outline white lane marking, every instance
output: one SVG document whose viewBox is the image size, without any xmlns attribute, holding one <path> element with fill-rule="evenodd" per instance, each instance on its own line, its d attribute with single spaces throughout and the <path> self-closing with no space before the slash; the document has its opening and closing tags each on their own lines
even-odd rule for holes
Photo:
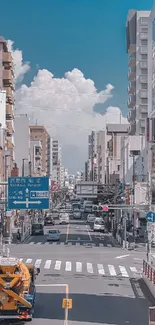
<svg viewBox="0 0 155 325">
<path fill-rule="evenodd" d="M 56 270 L 60 270 L 61 268 L 61 261 L 59 261 L 57 260 L 55 264 L 54 270 L 55 269 Z"/>
<path fill-rule="evenodd" d="M 86 226 L 86 228 L 90 241 L 92 241 L 92 238 L 89 230 Z"/>
<path fill-rule="evenodd" d="M 123 266 L 119 266 L 120 271 L 123 277 L 129 277 L 128 273 L 127 272 L 125 267 Z"/>
<path fill-rule="evenodd" d="M 37 259 L 39 260 L 36 260 L 35 265 L 36 269 L 38 267 L 39 268 L 42 260 L 41 259 Z"/>
<path fill-rule="evenodd" d="M 107 244 L 107 247 L 112 247 L 112 245 L 111 244 Z"/>
<path fill-rule="evenodd" d="M 21 263 L 23 260 L 23 258 L 20 258 Z"/>
<path fill-rule="evenodd" d="M 37 284 L 34 286 L 39 287 L 65 287 L 68 285 L 66 284 Z"/>
<path fill-rule="evenodd" d="M 126 257 L 131 256 L 128 254 L 126 255 L 125 255 L 114 257 L 117 259 L 125 258 Z"/>
<path fill-rule="evenodd" d="M 44 245 L 49 245 L 49 242 L 45 242 Z"/>
<path fill-rule="evenodd" d="M 26 263 L 30 264 L 28 263 L 32 263 L 32 259 L 28 259 L 27 258 Z"/>
<path fill-rule="evenodd" d="M 67 260 L 66 264 L 65 271 L 71 271 L 71 262 L 68 262 Z"/>
<path fill-rule="evenodd" d="M 131 272 L 136 273 L 137 273 L 137 269 L 134 267 L 130 267 Z"/>
<path fill-rule="evenodd" d="M 34 242 L 30 242 L 29 245 L 35 244 L 34 243 Z"/>
<path fill-rule="evenodd" d="M 40 245 L 42 244 L 42 242 L 38 242 L 35 244 Z"/>
<path fill-rule="evenodd" d="M 93 268 L 92 263 L 87 263 L 87 272 L 89 273 L 93 273 Z"/>
<path fill-rule="evenodd" d="M 109 271 L 112 276 L 116 276 L 116 272 L 114 266 L 112 265 L 108 265 Z"/>
<path fill-rule="evenodd" d="M 82 272 L 82 263 L 80 262 L 76 262 L 76 272 Z"/>
<path fill-rule="evenodd" d="M 50 269 L 51 264 L 51 260 L 47 260 L 44 267 L 46 269 Z"/>
<path fill-rule="evenodd" d="M 104 275 L 105 273 L 104 269 L 102 264 L 97 264 L 98 269 L 98 273 L 101 275 Z"/>
</svg>

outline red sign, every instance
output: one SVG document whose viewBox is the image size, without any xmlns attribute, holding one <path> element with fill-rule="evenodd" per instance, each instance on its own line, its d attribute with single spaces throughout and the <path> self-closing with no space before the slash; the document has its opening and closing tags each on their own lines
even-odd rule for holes
<svg viewBox="0 0 155 325">
<path fill-rule="evenodd" d="M 104 206 L 103 207 L 103 211 L 108 211 L 109 209 L 110 208 L 106 205 Z"/>
<path fill-rule="evenodd" d="M 58 192 L 59 190 L 59 185 L 53 181 L 51 183 L 51 191 L 54 192 Z"/>
</svg>

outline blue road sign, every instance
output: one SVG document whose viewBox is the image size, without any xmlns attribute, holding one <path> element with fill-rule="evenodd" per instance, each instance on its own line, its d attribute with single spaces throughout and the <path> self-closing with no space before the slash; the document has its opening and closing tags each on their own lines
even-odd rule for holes
<svg viewBox="0 0 155 325">
<path fill-rule="evenodd" d="M 147 222 L 155 222 L 155 213 L 154 213 L 150 211 L 150 213 L 149 211 L 146 215 L 146 218 Z"/>
<path fill-rule="evenodd" d="M 9 177 L 8 180 L 8 208 L 11 209 L 39 209 L 37 210 L 45 209 L 49 209 L 49 178 L 47 177 Z"/>
</svg>

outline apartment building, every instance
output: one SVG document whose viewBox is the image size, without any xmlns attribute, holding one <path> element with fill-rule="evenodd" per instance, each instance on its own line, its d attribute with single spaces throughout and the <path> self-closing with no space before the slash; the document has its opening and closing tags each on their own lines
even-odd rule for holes
<svg viewBox="0 0 155 325">
<path fill-rule="evenodd" d="M 56 182 L 60 187 L 61 185 L 61 147 L 58 140 L 53 140 L 52 145 L 52 180 Z"/>
<path fill-rule="evenodd" d="M 30 172 L 30 163 L 30 138 L 29 121 L 29 117 L 25 114 L 19 114 L 21 115 L 16 115 L 15 118 L 14 122 L 15 128 L 14 138 L 15 144 L 15 159 L 17 166 L 19 170 L 19 176 L 29 176 Z"/>
<path fill-rule="evenodd" d="M 6 91 L 0 90 L 0 181 L 3 181 L 5 176 L 5 171 L 4 173 L 5 167 L 5 143 L 6 125 Z M 0 186 L 0 189 L 4 188 Z M 0 192 L 1 194 L 1 189 Z"/>
<path fill-rule="evenodd" d="M 129 130 L 129 134 L 145 134 L 146 123 L 146 119 L 148 114 L 148 27 L 150 11 L 143 11 L 129 10 L 126 26 L 126 37 L 128 60 L 128 79 L 129 83 L 128 90 L 128 104 L 129 112 L 127 117 L 130 124 Z"/>
<path fill-rule="evenodd" d="M 31 140 L 30 143 L 30 152 L 31 170 L 31 176 L 35 177 L 44 175 L 43 174 L 42 169 L 42 144 L 40 140 Z"/>
<path fill-rule="evenodd" d="M 97 149 L 97 132 L 92 131 L 90 135 L 88 137 L 88 155 L 89 175 L 88 177 L 90 181 L 97 181 Z"/>
<path fill-rule="evenodd" d="M 50 161 L 51 151 L 50 144 L 51 144 L 50 140 L 50 136 L 44 126 L 37 125 L 33 125 L 31 126 L 30 127 L 30 140 L 32 141 L 36 148 L 35 148 L 37 155 L 35 155 L 37 160 L 38 160 L 38 168 L 39 168 L 38 172 L 41 172 L 42 170 L 42 176 L 50 176 Z M 35 144 L 35 141 L 39 141 L 39 142 Z M 41 152 L 41 160 L 40 157 L 40 150 Z M 37 157 L 38 155 L 38 159 Z"/>
<path fill-rule="evenodd" d="M 114 184 L 119 181 L 120 175 L 120 151 L 121 137 L 127 135 L 128 133 L 128 124 L 107 124 L 106 127 L 105 131 L 99 131 L 97 135 L 97 154 L 98 176 L 98 181 L 102 183 L 103 184 Z"/>
<path fill-rule="evenodd" d="M 8 175 L 11 175 L 11 170 L 12 170 L 15 159 L 14 150 L 14 74 L 13 63 L 11 54 L 8 50 L 7 43 L 2 36 L 1 38 L 0 36 L 0 89 L 4 89 L 6 92 L 6 131 L 5 136 L 6 144 L 5 146 L 7 159 L 9 163 L 8 164 Z"/>
</svg>

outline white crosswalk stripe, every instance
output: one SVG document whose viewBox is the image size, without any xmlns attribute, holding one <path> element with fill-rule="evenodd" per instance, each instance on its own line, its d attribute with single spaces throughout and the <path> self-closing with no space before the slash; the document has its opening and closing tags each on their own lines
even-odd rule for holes
<svg viewBox="0 0 155 325">
<path fill-rule="evenodd" d="M 61 268 L 61 261 L 56 261 L 54 269 L 56 270 L 60 270 Z"/>
<path fill-rule="evenodd" d="M 105 273 L 104 269 L 102 264 L 97 264 L 98 269 L 98 273 L 101 275 L 104 275 Z"/>
<path fill-rule="evenodd" d="M 91 274 L 93 273 L 93 268 L 92 263 L 87 263 L 87 269 L 88 273 L 92 273 Z"/>
<path fill-rule="evenodd" d="M 35 244 L 40 245 L 42 244 L 42 242 L 38 242 Z"/>
<path fill-rule="evenodd" d="M 129 277 L 128 273 L 127 272 L 125 267 L 121 266 L 119 266 L 120 271 L 122 276 L 125 277 Z"/>
<path fill-rule="evenodd" d="M 72 262 L 71 261 L 51 260 L 39 259 L 35 260 L 32 258 L 20 258 L 20 261 L 22 261 L 27 264 L 34 264 L 36 268 L 37 267 L 43 269 L 48 270 L 53 268 L 55 271 L 66 272 L 70 272 L 76 270 L 76 273 L 82 273 L 93 274 L 101 276 L 123 277 L 125 278 L 134 277 L 138 276 L 141 272 L 141 268 L 137 269 L 136 267 L 132 266 L 125 266 L 111 265 L 98 264 L 87 262 L 82 262 L 78 261 Z"/>
<path fill-rule="evenodd" d="M 82 263 L 80 262 L 76 262 L 76 272 L 82 272 Z"/>
</svg>

